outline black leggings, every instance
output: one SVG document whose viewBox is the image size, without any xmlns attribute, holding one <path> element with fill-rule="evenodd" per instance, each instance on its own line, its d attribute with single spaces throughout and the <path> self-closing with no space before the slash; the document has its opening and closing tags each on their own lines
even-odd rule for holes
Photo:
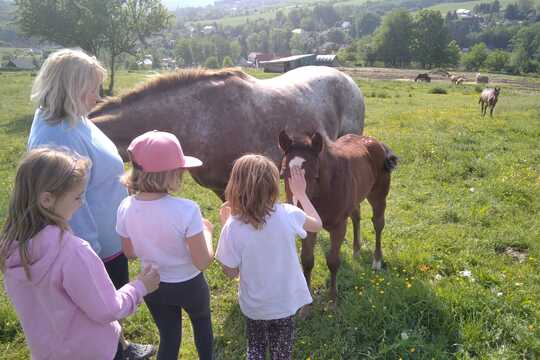
<svg viewBox="0 0 540 360">
<path fill-rule="evenodd" d="M 157 360 L 177 360 L 181 342 L 182 328 L 182 309 L 186 310 L 192 325 L 195 343 L 200 360 L 212 360 L 213 335 L 212 331 L 210 309 L 210 297 L 208 285 L 202 272 L 194 278 L 184 282 L 176 283 L 167 283 L 161 282 L 158 290 L 145 297 L 145 302 L 158 328 L 160 336 L 160 343 L 157 356 Z"/>
</svg>

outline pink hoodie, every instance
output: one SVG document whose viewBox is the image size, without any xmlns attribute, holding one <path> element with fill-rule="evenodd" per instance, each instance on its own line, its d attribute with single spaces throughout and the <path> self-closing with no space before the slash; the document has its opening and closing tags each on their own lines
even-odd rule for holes
<svg viewBox="0 0 540 360">
<path fill-rule="evenodd" d="M 66 231 L 60 240 L 61 232 L 60 227 L 48 225 L 30 241 L 31 269 L 31 282 L 27 279 L 17 250 L 7 259 L 4 277 L 4 283 L 7 293 L 15 307 L 21 323 L 34 360 L 51 359 L 109 360 L 114 358 L 117 349 L 121 327 L 117 321 L 134 312 L 147 292 L 142 282 L 138 280 L 128 284 L 116 291 L 108 275 L 102 262 L 90 247 L 87 242 Z"/>
</svg>

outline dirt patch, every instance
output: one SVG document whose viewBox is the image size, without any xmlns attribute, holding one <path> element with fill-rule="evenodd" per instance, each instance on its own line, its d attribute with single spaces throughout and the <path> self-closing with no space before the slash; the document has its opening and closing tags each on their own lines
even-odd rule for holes
<svg viewBox="0 0 540 360">
<path fill-rule="evenodd" d="M 449 77 L 442 72 L 435 70 L 402 69 L 386 68 L 364 67 L 348 68 L 344 67 L 339 69 L 355 79 L 388 80 L 413 81 L 419 73 L 428 73 L 434 83 L 435 82 L 451 84 Z M 483 74 L 489 76 L 490 82 L 486 86 L 506 85 L 527 90 L 540 91 L 540 78 L 530 78 L 519 76 L 496 74 Z M 472 72 L 451 72 L 451 73 L 465 78 L 465 83 L 469 85 L 475 84 L 476 73 Z M 479 84 L 485 86 L 487 84 Z"/>
</svg>

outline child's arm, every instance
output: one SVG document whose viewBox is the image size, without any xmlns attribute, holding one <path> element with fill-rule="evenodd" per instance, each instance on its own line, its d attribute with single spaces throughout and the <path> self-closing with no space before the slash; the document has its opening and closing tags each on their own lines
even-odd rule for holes
<svg viewBox="0 0 540 360">
<path fill-rule="evenodd" d="M 122 250 L 124 254 L 128 259 L 132 259 L 136 258 L 136 257 L 132 243 L 130 239 L 126 237 L 121 237 L 122 243 Z"/>
<path fill-rule="evenodd" d="M 306 215 L 306 220 L 303 227 L 306 231 L 313 232 L 319 232 L 322 228 L 322 223 L 321 218 L 308 197 L 306 193 L 306 183 L 304 174 L 304 170 L 297 166 L 290 168 L 291 174 L 289 181 L 289 186 L 295 199 L 299 201 Z"/>
<path fill-rule="evenodd" d="M 213 226 L 207 219 L 203 219 L 204 228 L 203 232 L 187 238 L 187 244 L 190 251 L 192 260 L 194 265 L 201 271 L 205 270 L 211 263 L 214 257 L 212 241 L 212 234 Z"/>
<path fill-rule="evenodd" d="M 82 245 L 77 247 L 67 260 L 63 268 L 63 279 L 62 284 L 70 299 L 91 319 L 102 325 L 126 317 L 135 311 L 145 295 L 156 290 L 160 282 L 159 272 L 153 268 L 148 268 L 142 271 L 137 280 L 131 282 L 116 290 L 110 280 L 102 261 L 91 249 L 88 245 Z"/>
<path fill-rule="evenodd" d="M 234 268 L 227 267 L 226 265 L 221 264 L 223 272 L 227 275 L 226 276 L 232 279 L 236 278 L 239 274 L 239 269 L 238 267 Z"/>
</svg>

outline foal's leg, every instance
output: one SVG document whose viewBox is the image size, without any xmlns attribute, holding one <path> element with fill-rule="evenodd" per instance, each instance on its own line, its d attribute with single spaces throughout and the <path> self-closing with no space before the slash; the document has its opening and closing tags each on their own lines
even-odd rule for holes
<svg viewBox="0 0 540 360">
<path fill-rule="evenodd" d="M 304 275 L 310 292 L 313 297 L 313 292 L 311 286 L 311 273 L 314 266 L 314 250 L 317 234 L 317 233 L 308 232 L 308 234 L 306 238 L 302 240 L 301 258 Z M 300 311 L 300 318 L 305 319 L 309 314 L 311 310 L 311 303 L 303 307 Z"/>
<path fill-rule="evenodd" d="M 384 174 L 375 188 L 368 196 L 368 200 L 372 207 L 373 211 L 372 223 L 373 223 L 375 231 L 375 247 L 374 256 L 372 264 L 372 268 L 375 270 L 381 270 L 382 264 L 382 254 L 381 239 L 382 231 L 385 225 L 385 218 L 386 198 L 389 190 L 390 182 L 390 174 Z"/>
<path fill-rule="evenodd" d="M 361 244 L 360 213 L 360 206 L 352 212 L 351 217 L 352 222 L 353 226 L 353 234 L 354 238 L 353 243 L 353 256 L 355 257 L 359 257 L 360 255 Z"/>
<path fill-rule="evenodd" d="M 326 258 L 328 267 L 331 273 L 330 294 L 330 298 L 335 304 L 337 300 L 337 272 L 340 266 L 341 261 L 340 256 L 340 248 L 345 236 L 347 223 L 347 219 L 344 220 L 334 228 L 330 230 L 331 244 L 331 248 Z"/>
</svg>

